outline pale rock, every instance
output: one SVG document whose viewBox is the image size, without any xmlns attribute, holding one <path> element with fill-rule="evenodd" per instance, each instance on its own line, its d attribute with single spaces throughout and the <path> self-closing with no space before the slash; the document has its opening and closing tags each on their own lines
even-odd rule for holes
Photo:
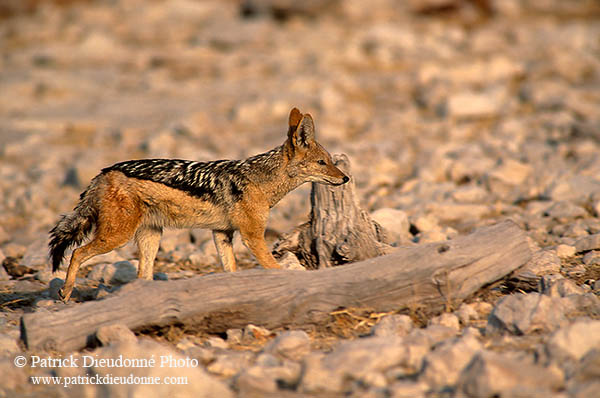
<svg viewBox="0 0 600 398">
<path fill-rule="evenodd" d="M 285 251 L 283 255 L 277 261 L 281 268 L 289 270 L 299 270 L 304 271 L 307 269 L 302 266 L 296 255 L 289 251 Z"/>
<path fill-rule="evenodd" d="M 422 216 L 418 217 L 412 222 L 417 229 L 421 232 L 427 232 L 435 230 L 439 230 L 439 226 L 438 221 L 433 215 L 429 214 L 430 215 Z"/>
<path fill-rule="evenodd" d="M 354 380 L 358 381 L 373 377 L 373 373 L 383 372 L 391 367 L 398 366 L 412 367 L 415 372 L 415 367 L 419 367 L 423 357 L 428 350 L 428 345 L 421 343 L 406 343 L 401 338 L 387 337 L 370 337 L 341 343 L 333 352 L 327 354 L 313 353 L 304 358 L 304 373 L 301 384 L 301 391 L 307 393 L 342 392 L 349 388 L 348 384 Z"/>
<path fill-rule="evenodd" d="M 168 253 L 176 250 L 177 246 L 192 242 L 191 241 L 189 231 L 184 229 L 168 229 L 163 232 L 160 244 L 160 248 L 163 252 Z"/>
<path fill-rule="evenodd" d="M 268 392 L 275 393 L 280 387 L 294 389 L 299 383 L 302 371 L 301 364 L 290 361 L 285 361 L 281 364 L 274 363 L 264 364 L 257 364 L 246 369 L 235 379 L 235 384 L 238 389 L 244 393 L 255 392 Z"/>
<path fill-rule="evenodd" d="M 213 263 L 213 258 L 206 255 L 203 252 L 197 251 L 188 255 L 187 258 L 190 261 L 192 265 L 197 266 L 202 266 Z"/>
<path fill-rule="evenodd" d="M 462 303 L 459 307 L 454 313 L 458 318 L 461 324 L 465 326 L 469 325 L 471 321 L 479 319 L 479 315 L 475 308 L 473 304 Z"/>
<path fill-rule="evenodd" d="M 546 344 L 546 348 L 550 355 L 560 361 L 563 357 L 569 357 L 579 361 L 590 351 L 594 349 L 600 349 L 600 320 L 581 320 L 557 330 L 550 338 Z"/>
<path fill-rule="evenodd" d="M 568 398 L 587 398 L 594 397 L 598 396 L 598 392 L 600 391 L 600 381 L 592 380 L 587 382 L 581 383 L 574 383 L 568 390 Z"/>
<path fill-rule="evenodd" d="M 576 247 L 569 245 L 563 244 L 559 244 L 556 248 L 556 252 L 559 258 L 566 258 L 574 256 L 576 253 Z"/>
<path fill-rule="evenodd" d="M 0 358 L 0 395 L 7 396 L 18 396 L 22 394 L 16 394 L 17 389 L 21 388 L 29 382 L 29 378 L 24 368 L 15 367 L 14 358 L 12 357 Z"/>
<path fill-rule="evenodd" d="M 575 176 L 557 179 L 545 190 L 544 195 L 555 201 L 568 201 L 580 205 L 584 205 L 590 196 L 595 193 L 600 191 L 600 181 L 592 176 L 578 175 L 573 175 Z"/>
<path fill-rule="evenodd" d="M 577 253 L 581 253 L 581 252 L 600 249 L 600 233 L 590 235 L 576 240 L 575 245 Z"/>
<path fill-rule="evenodd" d="M 242 342 L 243 334 L 243 329 L 239 329 L 235 328 L 237 329 L 228 329 L 226 332 L 227 339 L 226 340 L 228 343 L 228 345 L 235 344 L 239 344 Z"/>
<path fill-rule="evenodd" d="M 431 319 L 428 321 L 428 325 L 440 325 L 445 326 L 451 329 L 458 331 L 460 330 L 460 325 L 459 318 L 455 314 L 449 313 L 444 313 Z"/>
<path fill-rule="evenodd" d="M 445 386 L 453 386 L 457 381 L 463 368 L 470 362 L 473 356 L 477 352 L 482 348 L 481 344 L 473 334 L 468 334 L 442 343 L 424 357 L 423 369 L 419 378 L 420 381 L 424 381 L 429 385 L 438 389 Z"/>
<path fill-rule="evenodd" d="M 96 332 L 96 337 L 104 347 L 110 344 L 123 343 L 134 343 L 137 341 L 137 337 L 135 335 L 128 327 L 123 324 L 114 324 L 106 326 L 101 326 Z"/>
<path fill-rule="evenodd" d="M 406 338 L 406 341 L 411 342 L 425 342 L 430 347 L 435 345 L 443 341 L 456 336 L 457 334 L 457 330 L 444 325 L 438 324 L 432 324 L 423 329 L 416 328 L 412 330 Z"/>
<path fill-rule="evenodd" d="M 7 334 L 0 333 L 0 357 L 9 356 L 22 350 L 19 347 L 15 338 Z"/>
<path fill-rule="evenodd" d="M 539 277 L 550 274 L 558 274 L 561 269 L 561 261 L 560 259 L 554 250 L 541 250 L 533 253 L 531 259 L 524 265 L 514 272 L 516 275 L 523 274 L 527 272 Z"/>
<path fill-rule="evenodd" d="M 567 201 L 558 201 L 546 210 L 544 215 L 552 218 L 561 222 L 566 222 L 572 219 L 581 218 L 587 216 L 587 211 L 583 207 L 579 206 Z"/>
<path fill-rule="evenodd" d="M 244 329 L 243 334 L 244 338 L 248 337 L 254 339 L 259 339 L 257 340 L 265 339 L 273 335 L 273 332 L 263 327 L 254 325 L 249 323 Z"/>
<path fill-rule="evenodd" d="M 479 319 L 487 318 L 489 315 L 493 310 L 493 305 L 487 302 L 481 301 L 477 301 L 473 303 L 471 303 L 471 304 L 475 310 L 479 315 Z"/>
<path fill-rule="evenodd" d="M 206 366 L 213 362 L 217 357 L 216 350 L 211 348 L 202 347 L 195 345 L 194 346 L 187 348 L 184 352 L 185 355 L 191 358 L 194 358 L 198 360 L 200 364 Z"/>
<path fill-rule="evenodd" d="M 48 266 L 48 239 L 46 234 L 44 236 L 37 238 L 34 242 L 27 246 L 26 250 L 22 258 L 19 263 L 24 266 L 37 270 L 45 270 Z"/>
<path fill-rule="evenodd" d="M 142 396 L 151 398 L 169 396 L 189 396 L 209 398 L 218 397 L 233 398 L 234 394 L 222 381 L 208 374 L 199 366 L 194 366 L 193 362 L 172 349 L 150 340 L 141 340 L 136 343 L 129 342 L 112 344 L 90 353 L 94 358 L 101 359 L 129 358 L 155 360 L 155 366 L 141 367 L 116 367 L 94 366 L 89 368 L 90 372 L 97 373 L 101 378 L 109 374 L 114 377 L 159 377 L 162 381 L 166 378 L 183 378 L 188 382 L 184 384 L 138 384 L 134 383 L 128 384 L 104 384 L 98 386 L 97 394 L 109 396 Z"/>
<path fill-rule="evenodd" d="M 11 237 L 1 225 L 0 228 L 0 245 L 4 244 L 10 241 L 11 239 Z M 1 262 L 1 258 L 0 260 Z"/>
<path fill-rule="evenodd" d="M 39 271 L 34 275 L 35 279 L 39 280 L 40 282 L 48 284 L 51 280 L 55 278 L 59 278 L 64 280 L 66 276 L 66 272 L 62 270 L 58 270 L 55 272 L 53 272 L 49 269 L 44 269 Z"/>
<path fill-rule="evenodd" d="M 560 300 L 544 295 L 536 293 L 529 293 L 527 294 L 513 294 L 500 299 L 489 317 L 486 333 L 490 333 L 506 331 L 518 335 L 527 334 L 535 331 L 548 332 L 552 331 L 566 324 L 565 309 Z"/>
<path fill-rule="evenodd" d="M 83 57 L 88 58 L 93 61 L 104 61 L 108 58 L 115 60 L 121 57 L 125 54 L 125 50 L 110 36 L 105 33 L 96 31 L 93 31 L 86 36 L 79 46 L 80 53 Z"/>
<path fill-rule="evenodd" d="M 378 323 L 373 326 L 371 330 L 371 335 L 378 337 L 402 337 L 407 335 L 414 327 L 412 320 L 408 315 L 394 314 L 392 315 L 388 315 L 380 319 Z"/>
<path fill-rule="evenodd" d="M 217 356 L 215 360 L 206 367 L 207 371 L 213 374 L 224 377 L 231 377 L 241 372 L 245 368 L 250 365 L 252 354 L 249 352 L 229 352 Z"/>
<path fill-rule="evenodd" d="M 581 359 L 573 371 L 570 383 L 574 384 L 578 384 L 591 381 L 600 381 L 600 348 L 595 348 L 588 351 Z"/>
<path fill-rule="evenodd" d="M 94 280 L 105 283 L 119 285 L 129 283 L 137 278 L 137 260 L 133 260 L 133 263 L 129 261 L 120 261 L 113 264 L 99 264 L 94 267 L 88 275 L 88 278 Z"/>
<path fill-rule="evenodd" d="M 427 243 L 438 242 L 448 240 L 448 237 L 443 231 L 439 230 L 433 230 L 429 231 L 423 232 L 417 235 L 418 241 L 418 242 L 422 244 Z"/>
<path fill-rule="evenodd" d="M 462 204 L 447 202 L 435 202 L 433 203 L 428 203 L 426 206 L 427 211 L 431 212 L 437 219 L 446 222 L 462 221 L 467 220 L 480 219 L 492 211 L 489 205 L 479 204 Z"/>
<path fill-rule="evenodd" d="M 458 187 L 451 195 L 455 202 L 461 203 L 484 203 L 488 196 L 488 192 L 484 189 L 478 186 L 469 185 Z"/>
<path fill-rule="evenodd" d="M 383 227 L 385 231 L 389 234 L 392 242 L 399 242 L 408 239 L 410 235 L 409 230 L 410 227 L 407 213 L 401 210 L 390 208 L 381 208 L 371 213 L 370 216 L 373 220 Z"/>
<path fill-rule="evenodd" d="M 457 382 L 457 391 L 465 396 L 475 398 L 489 397 L 534 396 L 548 396 L 564 387 L 564 375 L 554 368 L 546 368 L 503 355 L 488 351 L 480 350 L 462 372 Z"/>
<path fill-rule="evenodd" d="M 583 256 L 583 263 L 588 266 L 595 266 L 600 264 L 600 251 L 590 251 Z"/>
<path fill-rule="evenodd" d="M 450 117 L 457 119 L 469 119 L 498 116 L 502 112 L 502 108 L 505 100 L 506 94 L 504 90 L 498 88 L 485 92 L 465 91 L 454 93 L 448 98 L 448 113 Z"/>
<path fill-rule="evenodd" d="M 485 179 L 488 189 L 501 197 L 505 197 L 512 194 L 518 195 L 520 187 L 524 184 L 527 179 L 532 173 L 534 169 L 530 165 L 509 158 L 507 159 L 503 159 L 502 162 L 487 174 Z"/>
<path fill-rule="evenodd" d="M 551 297 L 565 297 L 574 294 L 584 294 L 585 290 L 577 285 L 572 281 L 568 279 L 561 278 L 551 282 L 550 278 L 545 278 L 547 279 L 543 279 L 542 286 L 542 293 L 547 295 Z"/>
<path fill-rule="evenodd" d="M 216 336 L 212 336 L 210 337 L 204 341 L 204 345 L 207 347 L 219 349 L 223 349 L 224 350 L 229 348 L 228 344 L 225 340 L 220 337 Z"/>
<path fill-rule="evenodd" d="M 388 389 L 390 398 L 424 398 L 426 393 L 429 389 L 428 385 L 422 382 L 402 381 L 395 381 L 386 388 Z"/>
<path fill-rule="evenodd" d="M 304 331 L 298 330 L 296 331 L 286 331 L 280 334 L 266 345 L 264 349 L 264 352 L 268 353 L 288 359 L 298 361 L 310 353 L 311 341 L 308 335 Z"/>
<path fill-rule="evenodd" d="M 3 250 L 5 256 L 8 257 L 22 257 L 25 253 L 27 251 L 27 247 L 18 243 L 12 242 L 10 242 L 2 246 L 2 252 Z"/>
</svg>

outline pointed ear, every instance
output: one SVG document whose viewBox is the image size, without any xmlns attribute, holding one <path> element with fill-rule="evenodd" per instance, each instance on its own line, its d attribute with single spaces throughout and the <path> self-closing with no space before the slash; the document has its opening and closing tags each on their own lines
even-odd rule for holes
<svg viewBox="0 0 600 398">
<path fill-rule="evenodd" d="M 304 114 L 298 125 L 297 129 L 293 132 L 291 138 L 292 144 L 296 147 L 307 147 L 315 141 L 315 132 L 314 123 L 312 118 L 310 114 Z"/>
<path fill-rule="evenodd" d="M 290 112 L 289 119 L 289 128 L 295 130 L 301 120 L 303 115 L 301 113 L 298 109 L 294 107 Z"/>
</svg>

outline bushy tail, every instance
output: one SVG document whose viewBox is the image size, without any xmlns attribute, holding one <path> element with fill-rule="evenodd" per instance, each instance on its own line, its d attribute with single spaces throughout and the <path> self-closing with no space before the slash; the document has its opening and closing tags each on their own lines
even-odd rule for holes
<svg viewBox="0 0 600 398">
<path fill-rule="evenodd" d="M 56 272 L 59 268 L 64 256 L 65 251 L 72 246 L 81 244 L 85 238 L 89 235 L 97 221 L 96 211 L 91 207 L 90 199 L 87 191 L 81 194 L 81 200 L 75 208 L 73 213 L 62 216 L 58 223 L 50 232 L 49 253 L 52 263 L 52 271 Z"/>
</svg>

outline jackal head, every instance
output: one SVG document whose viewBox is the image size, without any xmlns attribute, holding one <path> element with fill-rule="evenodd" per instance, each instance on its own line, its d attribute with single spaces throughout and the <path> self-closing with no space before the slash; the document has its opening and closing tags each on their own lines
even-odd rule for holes
<svg viewBox="0 0 600 398">
<path fill-rule="evenodd" d="M 333 185 L 340 185 L 349 181 L 349 177 L 347 176 L 338 168 L 334 164 L 330 154 L 315 140 L 315 129 L 313 120 L 310 114 L 301 114 L 297 108 L 293 108 L 290 113 L 289 118 L 288 140 L 284 144 L 288 158 L 288 163 L 286 168 L 289 176 L 293 178 L 299 178 L 303 181 L 308 181 Z"/>
</svg>

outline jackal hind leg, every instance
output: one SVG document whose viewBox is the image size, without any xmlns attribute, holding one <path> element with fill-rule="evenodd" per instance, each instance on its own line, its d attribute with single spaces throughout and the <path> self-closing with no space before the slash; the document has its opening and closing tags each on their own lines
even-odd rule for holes
<svg viewBox="0 0 600 398">
<path fill-rule="evenodd" d="M 138 278 L 142 279 L 151 280 L 153 279 L 153 268 L 156 255 L 158 251 L 162 234 L 162 228 L 150 226 L 141 226 L 135 233 L 135 240 L 138 248 L 139 256 Z"/>
<path fill-rule="evenodd" d="M 229 272 L 236 272 L 236 263 L 233 250 L 233 237 L 234 231 L 232 230 L 223 231 L 217 230 L 213 230 L 213 239 L 223 267 L 224 271 Z"/>
<path fill-rule="evenodd" d="M 95 235 L 92 241 L 85 245 L 74 250 L 70 260 L 64 285 L 60 290 L 59 293 L 64 302 L 68 301 L 71 295 L 75 284 L 77 272 L 81 264 L 95 256 L 107 253 L 115 249 L 124 245 L 130 241 L 138 227 L 141 217 L 141 209 L 135 206 L 135 202 L 130 198 L 123 195 L 117 196 L 115 195 L 104 203 L 99 215 Z"/>
<path fill-rule="evenodd" d="M 264 238 L 265 226 L 258 222 L 254 222 L 240 228 L 240 233 L 244 244 L 248 247 L 262 267 L 267 268 L 281 268 L 271 253 Z"/>
</svg>

